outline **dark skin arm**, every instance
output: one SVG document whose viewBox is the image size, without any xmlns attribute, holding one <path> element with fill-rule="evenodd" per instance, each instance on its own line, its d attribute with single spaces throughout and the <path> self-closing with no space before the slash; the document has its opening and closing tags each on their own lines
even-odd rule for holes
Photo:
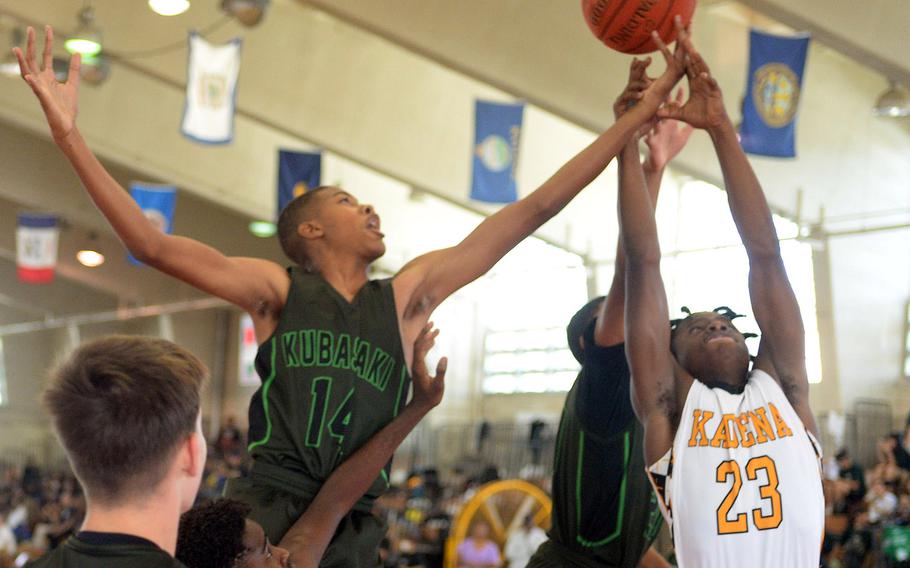
<svg viewBox="0 0 910 568">
<path fill-rule="evenodd" d="M 289 280 L 283 268 L 275 263 L 261 259 L 227 256 L 207 245 L 188 238 L 163 234 L 148 221 L 137 204 L 108 172 L 88 147 L 77 127 L 79 73 L 81 60 L 78 54 L 71 58 L 67 82 L 61 83 L 56 80 L 52 67 L 53 29 L 47 25 L 42 64 L 37 61 L 35 30 L 29 26 L 25 54 L 19 47 L 14 48 L 23 78 L 40 102 L 55 142 L 70 162 L 96 206 L 109 222 L 127 249 L 139 260 L 199 289 L 237 305 L 252 316 L 258 337 L 263 340 L 270 334 L 287 295 Z"/>
<path fill-rule="evenodd" d="M 447 362 L 445 358 L 440 360 L 434 377 L 430 376 L 425 361 L 425 357 L 434 344 L 439 330 L 432 330 L 432 322 L 423 328 L 414 345 L 414 359 L 412 364 L 413 384 L 413 397 L 400 414 L 339 466 L 323 484 L 312 503 L 282 539 L 280 546 L 289 551 L 296 567 L 313 568 L 317 567 L 341 520 L 368 489 L 390 459 L 397 448 L 424 416 L 442 400 Z"/>
<path fill-rule="evenodd" d="M 644 173 L 650 199 L 654 205 L 657 199 L 665 167 L 685 146 L 693 130 L 691 126 L 682 126 L 677 121 L 665 120 L 654 122 L 645 138 L 649 151 L 649 156 L 644 165 Z M 625 256 L 621 240 L 617 244 L 616 260 L 613 277 L 609 291 L 598 312 L 594 335 L 596 345 L 603 347 L 617 345 L 625 341 Z M 633 59 L 630 70 L 629 84 L 614 104 L 614 112 L 617 119 L 637 101 L 636 94 L 647 88 L 652 80 L 645 74 L 650 61 L 650 57 L 643 60 Z M 677 93 L 676 101 L 681 101 L 683 94 L 681 88 Z M 620 175 L 620 184 L 626 178 Z"/>
<path fill-rule="evenodd" d="M 403 335 L 407 338 L 413 329 L 419 329 L 437 306 L 454 292 L 485 273 L 507 253 L 560 211 L 585 187 L 601 173 L 630 137 L 648 121 L 667 97 L 683 73 L 682 59 L 674 60 L 674 54 L 666 51 L 665 56 L 669 58 L 666 72 L 653 82 L 641 94 L 636 105 L 622 116 L 614 125 L 568 162 L 529 196 L 500 210 L 486 219 L 458 245 L 419 257 L 403 268 L 396 277 L 396 301 L 400 308 Z"/>
<path fill-rule="evenodd" d="M 666 295 L 660 271 L 661 254 L 654 214 L 654 205 L 648 192 L 642 167 L 639 160 L 637 142 L 630 141 L 620 155 L 619 215 L 622 241 L 626 257 L 625 320 L 626 352 L 632 375 L 632 400 L 634 409 L 645 430 L 645 456 L 649 463 L 656 462 L 671 446 L 676 427 L 675 420 L 677 397 L 686 395 L 692 377 L 682 376 L 678 387 L 674 378 L 674 364 L 670 348 L 669 318 Z M 680 30 L 677 51 L 684 53 L 692 47 L 686 30 Z M 667 47 L 657 38 L 662 51 L 668 51 Z"/>
<path fill-rule="evenodd" d="M 808 429 L 817 436 L 818 430 L 809 405 L 809 386 L 805 362 L 805 333 L 797 301 L 786 273 L 770 209 L 760 184 L 739 142 L 735 129 L 724 108 L 722 92 L 701 55 L 693 50 L 688 59 L 687 70 L 691 95 L 685 105 L 673 104 L 662 110 L 659 115 L 685 121 L 695 127 L 705 129 L 711 137 L 723 173 L 730 209 L 749 259 L 749 286 L 753 311 L 762 336 L 755 367 L 768 373 L 778 381 L 792 406 Z"/>
</svg>

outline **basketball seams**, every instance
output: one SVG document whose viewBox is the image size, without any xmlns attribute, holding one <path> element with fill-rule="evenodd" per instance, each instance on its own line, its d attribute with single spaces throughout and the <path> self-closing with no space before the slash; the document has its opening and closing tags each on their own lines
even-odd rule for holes
<svg viewBox="0 0 910 568">
<path fill-rule="evenodd" d="M 607 16 L 602 19 L 603 24 L 600 29 L 598 36 L 601 41 L 605 41 L 610 34 L 609 30 L 610 24 L 624 9 L 629 0 L 613 0 L 612 5 L 616 6 L 615 10 Z"/>
<path fill-rule="evenodd" d="M 654 23 L 653 29 L 657 31 L 667 44 L 673 42 L 676 36 L 673 22 L 675 15 L 681 15 L 686 23 L 690 22 L 695 6 L 695 0 L 583 0 L 582 5 L 587 25 L 599 40 L 615 50 L 629 54 L 647 53 L 655 50 L 656 46 L 651 38 L 649 22 Z"/>
<path fill-rule="evenodd" d="M 659 22 L 655 25 L 655 29 L 662 38 L 664 37 L 662 30 L 668 19 L 672 20 L 671 15 L 675 15 L 674 9 L 675 4 L 673 0 L 665 0 L 664 3 L 666 9 Z M 628 53 L 634 54 L 653 51 L 658 47 L 654 44 L 649 32 L 644 39 L 633 47 L 629 48 Z M 671 34 L 665 42 L 668 44 L 675 39 L 675 29 L 671 29 Z M 651 49 L 644 51 L 642 50 L 651 42 Z"/>
</svg>

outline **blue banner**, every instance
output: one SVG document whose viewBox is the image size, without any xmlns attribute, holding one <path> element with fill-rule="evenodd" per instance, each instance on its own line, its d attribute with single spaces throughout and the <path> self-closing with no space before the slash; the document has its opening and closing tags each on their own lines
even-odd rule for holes
<svg viewBox="0 0 910 568">
<path fill-rule="evenodd" d="M 740 135 L 743 149 L 748 153 L 767 156 L 791 158 L 796 156 L 795 147 L 795 122 L 809 42 L 808 35 L 789 37 L 772 35 L 753 30 L 750 33 L 750 67 L 746 94 L 744 99 L 743 118 Z"/>
<path fill-rule="evenodd" d="M 142 210 L 146 218 L 159 230 L 168 234 L 172 233 L 172 228 L 176 197 L 176 188 L 171 186 L 137 183 L 131 183 L 130 191 L 133 198 Z M 143 264 L 131 255 L 127 255 L 129 260 L 134 266 Z"/>
<path fill-rule="evenodd" d="M 292 200 L 305 192 L 320 186 L 321 182 L 321 152 L 309 153 L 279 150 L 279 162 L 277 215 L 279 215 L 286 205 Z"/>
<path fill-rule="evenodd" d="M 506 104 L 485 102 L 477 100 L 475 106 L 475 138 L 473 150 L 473 167 L 471 193 L 471 199 L 493 203 L 508 203 L 516 201 L 517 195 L 515 176 L 523 114 L 524 104 Z"/>
</svg>

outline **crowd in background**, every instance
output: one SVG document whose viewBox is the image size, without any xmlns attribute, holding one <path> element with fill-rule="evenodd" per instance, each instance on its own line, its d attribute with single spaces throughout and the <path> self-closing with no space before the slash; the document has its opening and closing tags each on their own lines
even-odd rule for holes
<svg viewBox="0 0 910 568">
<path fill-rule="evenodd" d="M 824 482 L 827 506 L 826 536 L 823 556 L 825 568 L 863 568 L 871 566 L 910 567 L 910 424 L 905 432 L 891 434 L 878 441 L 878 461 L 871 467 L 863 469 L 845 449 L 824 460 Z M 386 568 L 409 567 L 442 568 L 445 544 L 458 511 L 482 485 L 500 478 L 496 468 L 489 465 L 473 475 L 458 469 L 447 473 L 444 483 L 438 470 L 431 468 L 414 471 L 377 501 L 373 511 L 387 521 L 389 529 L 380 551 Z M 69 471 L 39 468 L 33 459 L 16 466 L 0 462 L 0 568 L 14 567 L 16 557 L 24 552 L 33 556 L 56 547 L 78 530 L 85 515 L 85 499 L 78 483 Z M 241 432 L 230 418 L 222 427 L 212 443 L 199 494 L 199 501 L 220 497 L 228 479 L 247 474 L 249 463 Z M 459 555 L 480 558 L 486 566 L 520 566 L 546 535 L 528 522 L 503 549 L 490 539 L 489 528 L 481 522 L 472 524 L 468 537 L 458 548 Z"/>
<path fill-rule="evenodd" d="M 825 462 L 825 479 L 824 483 L 828 513 L 824 549 L 825 566 L 831 568 L 859 568 L 869 566 L 910 567 L 910 420 L 904 433 L 892 433 L 879 440 L 877 447 L 877 464 L 865 470 L 856 463 L 848 451 L 842 450 Z"/>
</svg>

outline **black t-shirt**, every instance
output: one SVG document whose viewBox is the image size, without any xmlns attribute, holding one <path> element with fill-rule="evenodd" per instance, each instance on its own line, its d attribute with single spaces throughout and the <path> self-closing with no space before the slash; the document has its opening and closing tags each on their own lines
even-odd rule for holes
<svg viewBox="0 0 910 568">
<path fill-rule="evenodd" d="M 597 346 L 594 339 L 594 321 L 585 331 L 584 361 L 578 377 L 567 397 L 559 427 L 554 464 L 552 525 L 549 536 L 560 547 L 555 554 L 564 557 L 560 565 L 575 566 L 634 568 L 655 537 L 662 523 L 656 499 L 646 477 L 643 450 L 643 429 L 635 416 L 630 397 L 630 375 L 623 344 L 606 347 Z"/>
<path fill-rule="evenodd" d="M 42 557 L 26 565 L 29 568 L 187 568 L 149 540 L 137 536 L 115 533 L 106 533 L 83 531 L 74 536 L 61 546 Z"/>
</svg>

